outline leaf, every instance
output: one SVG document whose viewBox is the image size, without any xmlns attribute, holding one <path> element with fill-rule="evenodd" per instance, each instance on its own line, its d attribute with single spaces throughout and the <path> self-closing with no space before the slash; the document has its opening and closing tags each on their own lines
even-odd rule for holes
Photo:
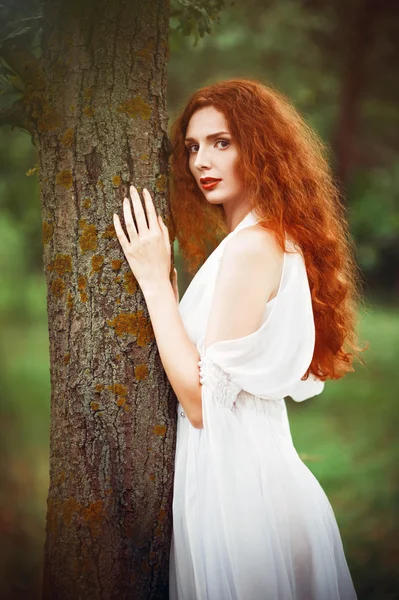
<svg viewBox="0 0 399 600">
<path fill-rule="evenodd" d="M 7 65 L 0 63 L 0 75 L 11 77 L 14 77 L 15 75 L 14 71 L 11 70 Z"/>
<path fill-rule="evenodd" d="M 30 169 L 26 172 L 26 176 L 31 176 L 35 174 L 38 170 L 38 166 L 36 164 L 36 166 Z"/>
<path fill-rule="evenodd" d="M 194 35 L 194 46 L 196 46 L 200 38 L 204 37 L 204 34 L 212 34 L 212 26 L 214 22 L 219 22 L 219 13 L 224 8 L 227 3 L 234 4 L 236 0 L 172 0 L 171 11 L 171 17 L 176 18 L 179 22 L 178 26 L 171 29 L 174 31 L 181 31 L 184 36 Z"/>
<path fill-rule="evenodd" d="M 4 42 L 15 37 L 23 35 L 31 29 L 30 27 L 23 27 L 11 33 L 6 36 L 2 41 Z"/>
</svg>

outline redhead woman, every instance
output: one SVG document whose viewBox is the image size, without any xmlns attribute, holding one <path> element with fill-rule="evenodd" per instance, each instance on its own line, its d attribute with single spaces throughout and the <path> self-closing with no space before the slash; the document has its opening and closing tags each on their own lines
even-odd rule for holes
<svg viewBox="0 0 399 600">
<path fill-rule="evenodd" d="M 177 283 L 170 284 L 170 248 L 168 230 L 155 212 L 149 192 L 144 193 L 148 224 L 136 189 L 131 190 L 138 231 L 134 226 L 129 201 L 125 201 L 124 210 L 130 243 L 123 232 L 117 215 L 114 219 L 116 231 L 130 265 L 144 293 L 163 365 L 178 399 L 173 508 L 173 533 L 170 558 L 170 600 L 352 600 L 357 599 L 333 509 L 322 487 L 294 449 L 284 398 L 300 402 L 321 394 L 326 380 L 343 378 L 361 352 L 356 335 L 357 311 L 362 300 L 352 240 L 321 143 L 284 96 L 253 79 L 230 79 L 195 91 L 172 128 L 172 214 L 180 251 L 193 278 L 178 306 Z"/>
</svg>

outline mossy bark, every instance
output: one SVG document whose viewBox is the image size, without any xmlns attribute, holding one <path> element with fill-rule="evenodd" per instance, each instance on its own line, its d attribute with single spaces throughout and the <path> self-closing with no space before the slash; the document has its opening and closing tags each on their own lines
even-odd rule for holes
<svg viewBox="0 0 399 600">
<path fill-rule="evenodd" d="M 25 104 L 33 122 L 38 156 L 43 222 L 44 268 L 47 280 L 51 382 L 50 480 L 46 532 L 43 598 L 53 600 L 148 599 L 167 598 L 174 454 L 176 431 L 176 399 L 163 370 L 143 296 L 128 266 L 114 231 L 112 216 L 115 211 L 122 217 L 122 200 L 130 183 L 150 189 L 157 209 L 168 223 L 169 215 L 167 191 L 169 143 L 167 133 L 166 87 L 169 11 L 168 1 L 92 0 L 47 0 L 44 4 L 44 29 L 40 79 L 26 90 Z"/>
</svg>

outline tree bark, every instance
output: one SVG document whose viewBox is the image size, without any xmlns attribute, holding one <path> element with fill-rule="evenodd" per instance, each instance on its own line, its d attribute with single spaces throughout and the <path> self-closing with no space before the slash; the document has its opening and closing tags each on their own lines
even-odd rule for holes
<svg viewBox="0 0 399 600">
<path fill-rule="evenodd" d="M 43 221 L 44 267 L 47 283 L 51 384 L 50 477 L 47 512 L 43 598 L 54 600 L 144 599 L 167 598 L 174 454 L 176 435 L 176 400 L 162 367 L 144 299 L 128 265 L 115 234 L 112 219 L 113 211 L 122 216 L 122 201 L 130 183 L 151 190 L 156 208 L 168 222 L 167 188 L 169 143 L 167 133 L 166 86 L 168 44 L 169 6 L 168 0 L 83 0 L 45 0 L 41 77 L 26 89 L 25 102 L 34 124 L 34 135 L 38 158 Z"/>
</svg>

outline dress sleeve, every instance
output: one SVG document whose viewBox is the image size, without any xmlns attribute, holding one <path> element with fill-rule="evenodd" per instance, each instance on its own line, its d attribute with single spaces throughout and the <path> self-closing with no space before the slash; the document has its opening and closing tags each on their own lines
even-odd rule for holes
<svg viewBox="0 0 399 600">
<path fill-rule="evenodd" d="M 320 393 L 324 387 L 324 382 L 310 374 L 306 381 L 301 379 L 308 368 L 313 356 L 315 340 L 315 329 L 310 291 L 302 253 L 285 253 L 280 286 L 276 297 L 262 324 L 255 332 L 237 339 L 214 342 L 204 351 L 204 336 L 199 339 L 196 346 L 200 356 L 200 378 L 204 386 L 213 386 L 225 405 L 231 408 L 238 393 L 242 390 L 264 399 L 278 400 L 290 395 L 295 401 L 302 401 Z"/>
</svg>

